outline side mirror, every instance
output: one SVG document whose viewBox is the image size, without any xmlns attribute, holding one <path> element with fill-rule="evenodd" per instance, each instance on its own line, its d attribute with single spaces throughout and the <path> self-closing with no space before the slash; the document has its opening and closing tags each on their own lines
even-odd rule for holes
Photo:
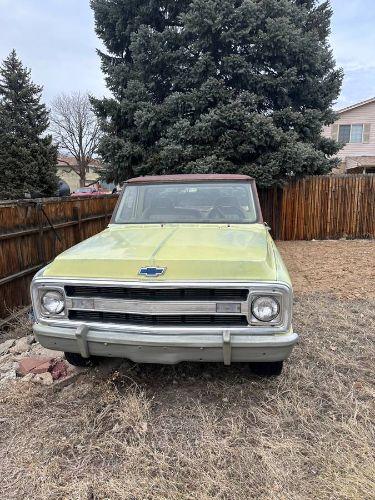
<svg viewBox="0 0 375 500">
<path fill-rule="evenodd" d="M 266 221 L 265 223 L 264 221 L 264 225 L 268 231 L 271 231 L 271 228 Z"/>
</svg>

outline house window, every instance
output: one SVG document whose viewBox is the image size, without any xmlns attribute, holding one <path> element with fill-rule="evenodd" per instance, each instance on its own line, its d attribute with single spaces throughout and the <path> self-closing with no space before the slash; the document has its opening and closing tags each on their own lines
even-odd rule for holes
<svg viewBox="0 0 375 500">
<path fill-rule="evenodd" d="M 354 124 L 352 125 L 340 125 L 339 128 L 338 141 L 344 143 L 363 143 L 363 124 Z"/>
<path fill-rule="evenodd" d="M 349 143 L 350 141 L 351 125 L 340 125 L 339 128 L 338 141 L 342 143 Z"/>
<path fill-rule="evenodd" d="M 351 126 L 351 133 L 350 142 L 353 143 L 362 143 L 363 141 L 363 124 L 357 124 Z"/>
</svg>

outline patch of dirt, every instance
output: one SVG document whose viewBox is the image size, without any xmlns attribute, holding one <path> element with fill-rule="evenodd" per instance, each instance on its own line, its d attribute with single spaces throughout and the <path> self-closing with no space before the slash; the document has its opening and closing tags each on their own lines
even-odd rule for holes
<svg viewBox="0 0 375 500">
<path fill-rule="evenodd" d="M 309 293 L 315 291 L 334 293 L 341 298 L 362 298 L 375 299 L 375 240 L 328 240 L 326 241 L 301 241 L 291 242 L 278 241 L 277 245 L 290 273 L 295 293 Z"/>
<path fill-rule="evenodd" d="M 326 280 L 317 282 L 314 266 L 321 268 L 326 260 L 333 264 L 338 248 L 350 255 L 357 243 L 357 269 L 368 266 L 368 253 L 363 250 L 375 248 L 368 242 L 340 242 L 339 247 L 325 241 L 320 247 L 325 256 L 305 243 L 296 242 L 279 245 L 290 266 L 296 289 L 294 325 L 301 337 L 281 376 L 273 379 L 262 379 L 252 374 L 247 365 L 195 364 L 184 363 L 176 366 L 135 365 L 126 361 L 109 371 L 99 367 L 81 376 L 78 382 L 61 389 L 13 382 L 0 392 L 0 470 L 2 498 L 9 500 L 22 498 L 64 500 L 182 499 L 295 500 L 374 498 L 375 387 L 374 376 L 375 309 L 370 299 L 344 298 L 345 284 L 351 279 L 356 290 L 369 285 L 356 282 L 350 270 L 331 273 L 333 293 Z M 305 258 L 310 262 L 308 270 L 298 271 Z"/>
</svg>

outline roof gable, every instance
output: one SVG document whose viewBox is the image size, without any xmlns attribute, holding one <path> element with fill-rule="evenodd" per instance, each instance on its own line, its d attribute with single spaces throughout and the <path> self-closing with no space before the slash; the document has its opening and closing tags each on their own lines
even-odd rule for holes
<svg viewBox="0 0 375 500">
<path fill-rule="evenodd" d="M 365 105 L 375 102 L 375 97 L 359 102 L 349 106 L 336 111 L 337 114 L 340 114 Z"/>
</svg>

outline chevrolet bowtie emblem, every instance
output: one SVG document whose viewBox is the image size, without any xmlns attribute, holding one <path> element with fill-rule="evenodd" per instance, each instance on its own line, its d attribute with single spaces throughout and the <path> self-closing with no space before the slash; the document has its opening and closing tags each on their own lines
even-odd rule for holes
<svg viewBox="0 0 375 500">
<path fill-rule="evenodd" d="M 166 269 L 166 267 L 143 267 L 139 270 L 138 274 L 142 276 L 153 277 L 157 277 L 163 275 Z"/>
</svg>

